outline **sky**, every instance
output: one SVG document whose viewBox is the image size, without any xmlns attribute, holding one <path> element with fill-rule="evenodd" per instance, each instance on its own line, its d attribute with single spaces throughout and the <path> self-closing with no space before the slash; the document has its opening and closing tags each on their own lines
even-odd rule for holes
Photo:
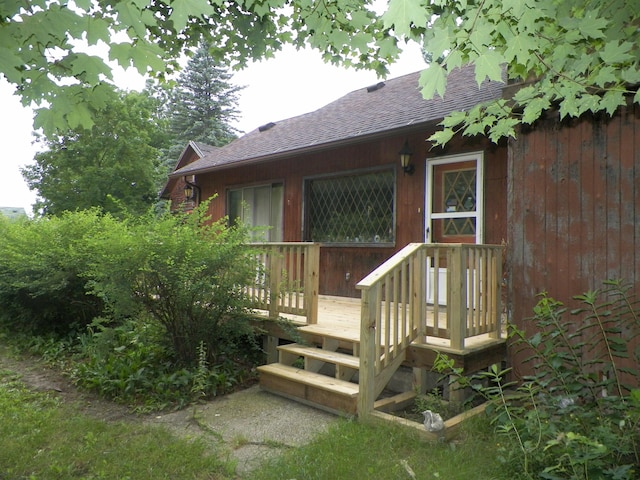
<svg viewBox="0 0 640 480">
<path fill-rule="evenodd" d="M 245 87 L 240 93 L 238 102 L 239 118 L 234 126 L 242 132 L 248 132 L 263 124 L 288 118 L 315 110 L 354 90 L 372 85 L 380 81 L 373 72 L 350 70 L 329 65 L 323 62 L 318 52 L 309 50 L 297 51 L 291 47 L 285 47 L 275 58 L 254 63 L 243 70 L 235 73 L 231 83 Z M 22 207 L 30 214 L 37 195 L 29 190 L 20 172 L 20 168 L 31 163 L 37 150 L 32 133 L 32 111 L 21 106 L 19 97 L 12 95 L 13 87 L 0 78 L 0 181 L 0 207 Z M 405 49 L 399 61 L 390 67 L 390 79 L 425 68 L 419 46 L 410 44 Z M 120 71 L 114 75 L 116 85 L 121 88 L 140 89 L 144 87 L 144 79 L 135 74 Z"/>
</svg>

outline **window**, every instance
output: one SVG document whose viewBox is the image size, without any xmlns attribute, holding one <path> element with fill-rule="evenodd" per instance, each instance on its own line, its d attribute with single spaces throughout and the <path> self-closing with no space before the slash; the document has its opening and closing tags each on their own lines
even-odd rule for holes
<svg viewBox="0 0 640 480">
<path fill-rule="evenodd" d="M 251 227 L 269 227 L 263 232 L 253 232 L 253 240 L 260 241 L 280 242 L 283 240 L 282 223 L 283 199 L 283 183 L 240 188 L 229 190 L 227 194 L 227 210 L 230 224 L 234 224 L 239 220 Z"/>
<path fill-rule="evenodd" d="M 311 241 L 327 243 L 352 244 L 392 244 L 395 240 L 395 170 L 382 170 L 380 171 L 348 175 L 337 177 L 327 177 L 308 179 L 305 183 L 306 216 L 305 220 L 306 232 L 305 238 Z"/>
</svg>

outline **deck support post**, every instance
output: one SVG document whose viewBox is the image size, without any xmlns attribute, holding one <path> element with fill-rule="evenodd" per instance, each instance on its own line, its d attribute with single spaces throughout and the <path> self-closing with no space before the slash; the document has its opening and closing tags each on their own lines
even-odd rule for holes
<svg viewBox="0 0 640 480">
<path fill-rule="evenodd" d="M 376 320 L 377 290 L 374 288 L 366 288 L 362 290 L 361 299 L 361 316 L 360 349 L 359 386 L 358 407 L 358 414 L 360 418 L 365 418 L 374 410 L 375 396 L 375 346 Z"/>
<path fill-rule="evenodd" d="M 275 336 L 269 335 L 265 335 L 263 345 L 264 350 L 266 354 L 266 363 L 269 364 L 278 362 L 279 356 L 277 348 L 279 343 L 279 338 Z"/>
<path fill-rule="evenodd" d="M 427 393 L 428 379 L 428 373 L 426 369 L 422 368 L 414 367 L 413 370 L 413 390 L 417 392 L 420 395 L 424 395 Z"/>
</svg>

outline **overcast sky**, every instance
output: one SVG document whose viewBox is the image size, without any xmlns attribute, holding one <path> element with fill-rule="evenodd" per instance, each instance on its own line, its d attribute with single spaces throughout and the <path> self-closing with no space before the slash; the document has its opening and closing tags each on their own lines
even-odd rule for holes
<svg viewBox="0 0 640 480">
<path fill-rule="evenodd" d="M 325 64 L 316 51 L 296 51 L 292 48 L 286 48 L 273 59 L 253 64 L 234 75 L 231 83 L 246 87 L 240 94 L 238 106 L 240 118 L 236 126 L 243 132 L 247 132 L 269 122 L 288 118 L 315 110 L 358 88 L 363 88 L 379 81 L 374 73 L 342 69 Z M 12 95 L 13 87 L 2 78 L 0 85 L 0 206 L 11 207 L 23 207 L 29 214 L 36 195 L 28 189 L 20 172 L 20 167 L 32 162 L 36 149 L 33 144 L 31 111 L 21 106 L 19 98 Z M 419 48 L 414 44 L 406 48 L 400 61 L 392 66 L 389 79 L 419 70 L 425 67 Z M 121 88 L 142 89 L 145 81 L 135 75 L 122 73 L 116 76 L 116 83 Z"/>
</svg>

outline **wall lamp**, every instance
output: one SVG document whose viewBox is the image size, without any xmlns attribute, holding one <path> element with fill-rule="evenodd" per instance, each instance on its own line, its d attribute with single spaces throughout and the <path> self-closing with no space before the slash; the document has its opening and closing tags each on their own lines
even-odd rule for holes
<svg viewBox="0 0 640 480">
<path fill-rule="evenodd" d="M 197 185 L 188 181 L 186 176 L 183 178 L 185 183 L 184 188 L 184 196 L 185 200 L 193 200 L 197 206 L 198 202 L 199 204 L 200 189 Z"/>
<path fill-rule="evenodd" d="M 408 141 L 405 141 L 403 146 L 399 153 L 401 165 L 404 173 L 410 175 L 414 174 L 415 168 L 411 161 L 412 151 L 409 146 Z"/>
</svg>

